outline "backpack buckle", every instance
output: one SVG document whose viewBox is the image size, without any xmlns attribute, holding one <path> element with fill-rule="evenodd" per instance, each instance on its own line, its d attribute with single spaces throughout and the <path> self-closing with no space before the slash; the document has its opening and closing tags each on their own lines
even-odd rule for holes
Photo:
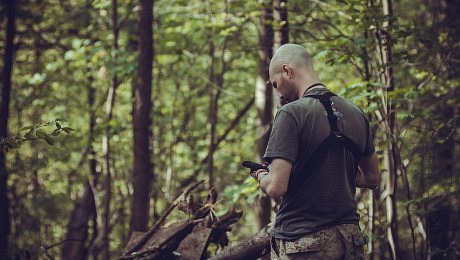
<svg viewBox="0 0 460 260">
<path fill-rule="evenodd" d="M 332 131 L 332 132 L 338 141 L 342 142 L 344 140 L 343 136 L 340 132 L 336 131 Z"/>
</svg>

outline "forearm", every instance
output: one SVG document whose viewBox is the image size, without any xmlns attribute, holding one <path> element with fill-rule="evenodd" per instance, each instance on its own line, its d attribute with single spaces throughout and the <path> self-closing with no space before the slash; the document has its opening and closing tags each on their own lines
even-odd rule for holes
<svg viewBox="0 0 460 260">
<path fill-rule="evenodd" d="M 378 186 L 379 182 L 379 178 L 377 177 L 370 178 L 364 175 L 362 171 L 359 169 L 356 176 L 356 186 L 359 188 L 375 189 Z"/>
<path fill-rule="evenodd" d="M 277 199 L 281 198 L 286 193 L 290 174 L 292 167 L 292 163 L 284 159 L 274 158 L 271 164 L 270 171 L 262 170 L 258 171 L 258 179 L 260 187 L 266 194 L 272 198 Z"/>
<path fill-rule="evenodd" d="M 356 177 L 356 184 L 358 188 L 365 188 L 374 189 L 378 186 L 380 182 L 380 178 L 378 166 L 378 160 L 375 153 L 362 159 L 359 162 L 358 171 Z"/>
<path fill-rule="evenodd" d="M 278 194 L 275 194 L 271 191 L 275 190 L 273 188 L 273 180 L 272 175 L 268 172 L 263 172 L 258 175 L 258 180 L 260 189 L 264 192 L 269 196 L 274 199 L 278 199 L 279 198 Z"/>
</svg>

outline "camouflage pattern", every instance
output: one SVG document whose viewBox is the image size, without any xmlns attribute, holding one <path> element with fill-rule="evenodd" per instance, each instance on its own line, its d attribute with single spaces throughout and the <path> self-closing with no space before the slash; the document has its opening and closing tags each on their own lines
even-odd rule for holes
<svg viewBox="0 0 460 260">
<path fill-rule="evenodd" d="M 364 244 L 366 243 L 365 238 L 358 225 L 352 224 L 340 224 L 305 236 L 299 239 L 293 241 L 281 240 L 272 238 L 271 259 L 273 260 L 302 259 L 306 260 L 311 259 L 364 259 Z"/>
</svg>

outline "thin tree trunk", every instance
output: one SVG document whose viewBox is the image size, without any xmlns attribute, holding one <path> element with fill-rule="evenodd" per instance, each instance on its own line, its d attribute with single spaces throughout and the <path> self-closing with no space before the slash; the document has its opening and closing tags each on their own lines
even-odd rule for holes
<svg viewBox="0 0 460 260">
<path fill-rule="evenodd" d="M 239 123 L 250 109 L 254 103 L 254 98 L 252 98 L 244 107 L 237 115 L 232 121 L 221 136 L 218 138 L 215 144 L 215 149 L 217 149 L 220 143 L 221 143 L 226 140 L 227 137 L 229 133 L 237 127 Z M 179 186 L 179 190 L 180 190 L 190 185 L 197 177 L 201 170 L 199 167 L 190 177 L 185 180 L 182 181 Z M 199 164 L 202 165 L 206 164 L 209 159 L 209 154 L 207 154 L 200 162 Z"/>
<path fill-rule="evenodd" d="M 208 73 L 208 88 L 211 94 L 210 96 L 209 119 L 211 125 L 210 138 L 208 157 L 209 188 L 210 190 L 214 183 L 214 161 L 213 156 L 217 148 L 218 143 L 217 136 L 218 113 L 219 109 L 218 103 L 224 86 L 224 75 L 227 69 L 227 64 L 223 58 L 221 60 L 221 70 L 217 75 L 214 69 L 216 63 L 215 50 L 215 46 L 213 40 L 213 29 L 211 28 L 209 32 L 209 55 L 211 59 L 211 64 Z M 209 1 L 209 19 L 211 22 L 212 14 L 212 5 Z M 222 45 L 222 53 L 224 53 L 226 49 L 226 41 L 224 41 Z"/>
<path fill-rule="evenodd" d="M 399 253 L 400 249 L 399 243 L 398 226 L 397 197 L 397 161 L 395 157 L 395 140 L 393 140 L 395 129 L 395 113 L 396 113 L 394 105 L 388 97 L 388 93 L 394 91 L 395 87 L 392 60 L 392 41 L 391 36 L 393 13 L 391 0 L 382 0 L 384 15 L 390 18 L 384 22 L 382 30 L 380 30 L 379 34 L 382 40 L 381 52 L 382 62 L 384 69 L 383 75 L 387 90 L 386 105 L 385 122 L 387 131 L 386 132 L 387 147 L 385 153 L 385 167 L 387 170 L 388 175 L 386 179 L 386 190 L 387 194 L 386 201 L 386 207 L 388 227 L 387 226 L 388 240 L 392 259 L 400 259 Z"/>
<path fill-rule="evenodd" d="M 15 23 L 16 9 L 14 0 L 4 0 L 5 7 L 5 11 L 7 19 L 6 24 L 5 38 L 3 67 L 1 74 L 2 87 L 0 109 L 0 138 L 6 138 L 8 135 L 8 125 L 9 109 L 11 86 L 11 81 L 13 65 L 14 51 Z M 10 231 L 10 223 L 9 202 L 7 190 L 7 186 L 8 174 L 6 166 L 6 160 L 4 152 L 0 150 L 0 231 L 0 258 L 8 256 L 9 243 L 8 238 Z"/>
<path fill-rule="evenodd" d="M 217 113 L 218 94 L 218 90 L 215 82 L 215 73 L 214 69 L 215 65 L 215 46 L 213 40 L 213 27 L 211 26 L 208 32 L 208 37 L 209 49 L 208 53 L 210 60 L 210 64 L 208 70 L 208 89 L 210 92 L 209 119 L 210 123 L 210 138 L 208 155 L 209 155 L 207 163 L 208 163 L 208 176 L 209 180 L 208 184 L 210 189 L 214 184 L 213 170 L 214 166 L 214 155 L 216 139 Z M 208 1 L 208 20 L 211 24 L 212 16 L 212 5 L 211 1 Z"/>
<path fill-rule="evenodd" d="M 73 259 L 77 260 L 82 259 L 86 259 L 88 256 L 88 247 L 86 246 L 87 242 L 89 225 L 88 224 L 95 212 L 94 194 L 93 194 L 90 182 L 87 180 L 85 184 L 84 189 L 82 194 L 75 203 L 74 209 L 72 211 L 70 220 L 67 227 L 67 231 L 66 238 L 69 242 L 63 244 L 62 249 L 62 259 Z"/>
<path fill-rule="evenodd" d="M 287 4 L 287 0 L 273 0 L 274 12 L 274 20 L 277 28 L 274 32 L 274 45 L 273 49 L 275 50 L 279 48 L 280 46 L 289 42 L 289 34 L 288 19 Z"/>
<path fill-rule="evenodd" d="M 419 177 L 419 187 L 418 194 L 424 194 L 426 191 L 426 183 L 425 183 L 427 176 L 427 163 L 425 163 L 429 160 L 427 158 L 429 153 L 428 152 L 427 144 L 422 144 L 420 164 L 420 169 L 421 169 Z M 430 254 L 430 248 L 428 238 L 426 235 L 426 232 L 424 232 L 425 236 L 422 243 L 421 248 L 421 258 L 419 259 L 427 259 Z M 426 200 L 422 200 L 421 203 L 421 208 L 422 212 L 428 212 L 428 204 Z M 425 218 L 423 218 L 424 222 L 423 224 L 421 223 L 423 230 L 425 230 L 426 224 Z"/>
<path fill-rule="evenodd" d="M 95 141 L 95 128 L 96 124 L 95 107 L 95 88 L 91 85 L 93 81 L 93 77 L 89 77 L 88 82 L 90 84 L 88 88 L 88 103 L 90 108 L 89 123 L 89 139 L 88 137 L 89 153 L 88 164 L 90 175 L 93 178 L 90 182 L 91 189 L 93 197 L 92 197 L 94 205 L 94 211 L 91 219 L 93 222 L 92 228 L 92 232 L 90 232 L 92 235 L 88 244 L 89 250 L 88 254 L 93 256 L 95 260 L 97 258 L 97 254 L 92 250 L 95 246 L 95 242 L 99 232 L 98 217 L 97 211 L 98 207 L 96 204 L 96 199 L 94 191 L 98 185 L 100 176 L 100 171 L 97 170 L 97 163 L 96 153 L 93 146 L 93 142 Z"/>
<path fill-rule="evenodd" d="M 151 135 L 150 127 L 151 121 L 151 113 L 152 103 L 151 99 L 152 91 L 152 80 L 153 58 L 154 54 L 153 47 L 153 10 L 154 0 L 141 0 L 139 12 L 140 16 L 139 27 L 139 44 L 138 71 L 137 80 L 134 92 L 133 115 L 134 156 L 133 169 L 133 199 L 131 207 L 131 214 L 130 225 L 131 233 L 134 231 L 146 231 L 148 225 L 150 185 L 154 177 L 151 161 L 150 143 Z"/>
<path fill-rule="evenodd" d="M 113 116 L 113 109 L 116 97 L 116 90 L 119 84 L 116 72 L 113 72 L 112 83 L 107 96 L 106 107 L 106 114 L 105 123 L 106 121 L 105 132 L 102 141 L 103 165 L 103 172 L 104 178 L 103 182 L 104 198 L 102 214 L 103 214 L 102 221 L 102 247 L 103 259 L 110 260 L 110 249 L 109 242 L 110 224 L 111 208 L 110 208 L 112 192 L 111 180 L 113 173 L 111 162 L 110 145 L 110 121 Z M 117 63 L 118 39 L 119 28 L 118 27 L 118 19 L 117 0 L 112 0 L 112 22 L 113 44 L 113 48 L 112 59 L 115 64 Z"/>
<path fill-rule="evenodd" d="M 90 109 L 89 118 L 88 149 L 82 157 L 81 161 L 77 166 L 77 170 L 83 166 L 83 162 L 87 160 L 91 177 L 86 180 L 82 195 L 76 200 L 67 228 L 67 232 L 65 240 L 70 241 L 63 244 L 61 255 L 62 259 L 87 259 L 93 254 L 94 242 L 98 234 L 97 223 L 97 219 L 96 202 L 93 190 L 97 185 L 99 174 L 96 169 L 97 165 L 96 154 L 92 145 L 94 141 L 96 119 L 94 110 L 95 98 L 95 89 L 92 85 L 93 77 L 89 76 L 87 80 L 88 83 L 87 94 L 88 105 Z M 93 222 L 92 226 L 93 230 L 89 231 L 89 221 Z M 87 70 L 88 74 L 91 71 L 88 65 Z M 88 234 L 92 235 L 88 239 Z M 93 258 L 97 258 L 96 254 Z"/>
<path fill-rule="evenodd" d="M 379 192 L 372 190 L 368 190 L 368 204 L 369 220 L 368 224 L 369 228 L 369 236 L 370 238 L 368 244 L 368 249 L 369 259 L 373 260 L 375 257 L 375 243 L 374 238 L 376 237 L 375 230 L 375 219 L 376 211 L 375 206 L 376 195 Z M 371 79 L 371 73 L 369 59 L 370 61 L 368 49 L 363 46 L 361 55 L 362 57 L 364 69 L 364 79 L 366 83 L 366 90 L 370 93 L 374 91 L 372 86 L 369 83 Z M 367 28 L 366 28 L 363 35 L 365 40 L 369 40 L 369 32 Z M 367 7 L 369 8 L 370 5 L 369 0 L 367 0 Z M 369 22 L 367 19 L 365 22 Z M 370 104 L 371 100 L 368 101 Z M 368 16 L 365 17 L 368 19 Z M 371 117 L 371 115 L 368 116 Z M 368 119 L 371 120 L 371 118 Z"/>
<path fill-rule="evenodd" d="M 174 174 L 174 155 L 176 140 L 171 139 L 169 145 L 168 149 L 168 154 L 167 158 L 168 164 L 165 177 L 165 197 L 167 201 L 170 201 L 172 198 L 171 188 L 172 178 Z M 177 109 L 176 105 L 177 101 L 177 96 L 173 94 L 172 101 L 172 114 L 169 123 L 171 132 L 176 134 L 176 128 L 174 122 L 177 118 Z M 175 81 L 176 92 L 180 91 L 181 82 L 179 79 Z M 163 136 L 163 130 L 161 127 L 158 136 L 159 140 L 162 140 Z M 157 85 L 159 85 L 160 77 L 157 77 Z M 157 94 L 160 95 L 160 89 L 158 89 Z M 162 147 L 159 147 L 161 152 Z"/>
<path fill-rule="evenodd" d="M 264 1 L 262 4 L 262 10 L 260 18 L 259 50 L 258 73 L 255 92 L 255 102 L 258 114 L 258 133 L 257 148 L 259 160 L 262 161 L 271 131 L 271 123 L 273 119 L 273 90 L 269 82 L 269 65 L 273 52 L 274 33 L 272 24 L 273 22 L 273 6 L 272 1 Z M 258 228 L 260 229 L 266 226 L 270 222 L 271 216 L 271 199 L 265 194 L 263 192 L 258 201 L 258 208 L 257 212 L 258 224 Z"/>
<path fill-rule="evenodd" d="M 288 17 L 287 4 L 287 0 L 273 0 L 273 11 L 274 25 L 273 53 L 280 47 L 280 46 L 289 42 L 289 36 Z M 275 114 L 277 110 L 281 106 L 280 101 L 278 95 L 275 91 L 272 91 L 273 99 L 272 108 Z"/>
</svg>

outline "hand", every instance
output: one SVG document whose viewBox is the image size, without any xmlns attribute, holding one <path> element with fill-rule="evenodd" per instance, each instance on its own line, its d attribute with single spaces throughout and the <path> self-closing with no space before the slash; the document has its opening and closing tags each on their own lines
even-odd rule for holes
<svg viewBox="0 0 460 260">
<path fill-rule="evenodd" d="M 253 171 L 249 170 L 249 175 L 254 179 L 257 181 L 258 181 L 257 177 L 258 177 L 256 174 L 257 171 Z"/>
<path fill-rule="evenodd" d="M 249 168 L 249 173 L 257 182 L 258 180 L 258 171 L 262 170 L 267 171 L 268 171 L 268 164 L 266 163 L 261 164 L 249 161 L 243 161 L 242 164 L 243 167 Z"/>
<path fill-rule="evenodd" d="M 256 171 L 254 175 L 255 175 L 255 178 L 257 182 L 260 182 L 261 179 L 269 174 L 269 171 L 265 169 L 260 169 Z"/>
</svg>

